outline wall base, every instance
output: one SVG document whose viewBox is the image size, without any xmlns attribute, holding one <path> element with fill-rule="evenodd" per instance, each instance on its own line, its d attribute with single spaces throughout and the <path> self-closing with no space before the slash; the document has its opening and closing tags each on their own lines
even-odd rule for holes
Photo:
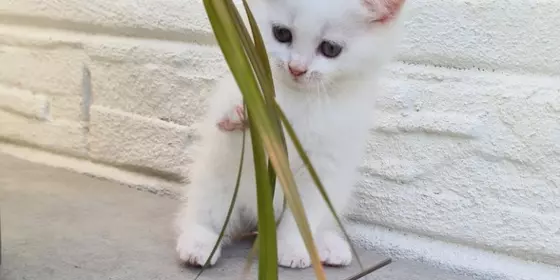
<svg viewBox="0 0 560 280">
<path fill-rule="evenodd" d="M 413 234 L 401 232 L 374 225 L 354 224 L 347 228 L 355 243 L 368 249 L 399 259 L 414 260 L 452 271 L 456 273 L 470 276 L 478 280 L 560 280 L 560 267 L 539 263 L 527 261 L 512 257 L 461 245 L 449 243 Z"/>
</svg>

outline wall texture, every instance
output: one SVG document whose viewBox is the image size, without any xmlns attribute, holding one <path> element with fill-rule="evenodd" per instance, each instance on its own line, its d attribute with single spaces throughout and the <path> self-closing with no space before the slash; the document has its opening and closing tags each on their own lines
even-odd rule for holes
<svg viewBox="0 0 560 280">
<path fill-rule="evenodd" d="M 387 90 L 372 107 L 372 135 L 367 156 L 364 161 L 356 209 L 349 216 L 359 223 L 378 225 L 560 266 L 560 51 L 560 0 L 483 1 L 463 0 L 411 0 L 413 13 L 398 61 L 391 65 L 383 82 Z M 0 140 L 35 147 L 174 180 L 185 179 L 190 161 L 188 146 L 197 140 L 195 128 L 205 110 L 205 99 L 216 78 L 227 70 L 215 45 L 200 1 L 190 0 L 149 1 L 133 0 L 112 1 L 54 0 L 0 0 Z"/>
</svg>

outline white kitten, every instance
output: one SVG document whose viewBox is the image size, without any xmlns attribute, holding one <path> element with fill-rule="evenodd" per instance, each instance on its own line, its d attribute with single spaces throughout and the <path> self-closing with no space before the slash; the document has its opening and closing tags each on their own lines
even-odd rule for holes
<svg viewBox="0 0 560 280">
<path fill-rule="evenodd" d="M 336 209 L 340 213 L 346 205 L 358 175 L 356 169 L 362 160 L 370 123 L 370 112 L 376 92 L 376 80 L 382 67 L 391 57 L 402 26 L 399 14 L 405 0 L 261 0 L 250 5 L 257 20 L 270 56 L 277 94 L 277 100 L 289 119 L 321 178 Z M 181 260 L 192 265 L 203 265 L 212 250 L 224 221 L 234 189 L 242 142 L 242 97 L 233 78 L 229 75 L 221 81 L 211 100 L 209 112 L 201 132 L 202 138 L 191 174 L 191 184 L 186 189 L 186 201 L 176 221 L 180 233 L 177 243 L 177 250 Z M 323 261 L 327 265 L 348 265 L 352 258 L 351 251 L 292 145 L 288 140 L 290 161 L 306 212 Z M 239 196 L 226 235 L 225 243 L 233 236 L 254 229 L 257 215 L 256 194 L 250 139 L 248 134 L 244 167 Z M 279 266 L 304 268 L 310 266 L 310 260 L 291 212 L 287 210 L 277 230 Z M 277 218 L 282 210 L 282 194 L 278 185 L 275 206 Z M 212 262 L 213 265 L 221 254 L 219 249 Z"/>
</svg>

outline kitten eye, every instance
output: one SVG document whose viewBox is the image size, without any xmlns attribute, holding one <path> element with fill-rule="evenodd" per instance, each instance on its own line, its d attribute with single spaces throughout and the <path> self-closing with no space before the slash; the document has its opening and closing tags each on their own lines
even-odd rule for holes
<svg viewBox="0 0 560 280">
<path fill-rule="evenodd" d="M 325 57 L 330 58 L 334 58 L 341 54 L 342 48 L 343 47 L 335 43 L 327 41 L 323 41 L 319 46 L 319 50 Z"/>
<path fill-rule="evenodd" d="M 292 35 L 291 31 L 287 28 L 279 26 L 273 26 L 273 32 L 275 39 L 281 43 L 291 43 L 292 41 Z"/>
</svg>

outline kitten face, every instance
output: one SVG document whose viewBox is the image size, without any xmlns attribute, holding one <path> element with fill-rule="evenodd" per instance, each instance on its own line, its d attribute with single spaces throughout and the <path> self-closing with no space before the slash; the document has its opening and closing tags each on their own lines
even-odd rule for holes
<svg viewBox="0 0 560 280">
<path fill-rule="evenodd" d="M 339 82 L 363 73 L 373 71 L 382 66 L 391 56 L 397 33 L 397 25 L 393 24 L 397 19 L 392 16 L 397 14 L 404 0 L 262 0 L 253 10 L 265 42 L 275 77 L 284 84 L 301 90 L 323 92 L 334 86 Z"/>
</svg>

